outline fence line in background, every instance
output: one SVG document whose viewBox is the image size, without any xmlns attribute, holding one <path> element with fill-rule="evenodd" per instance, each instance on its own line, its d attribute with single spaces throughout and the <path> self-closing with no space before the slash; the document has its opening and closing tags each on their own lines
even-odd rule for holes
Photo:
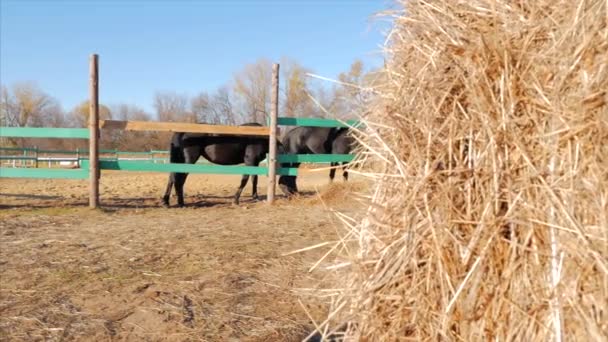
<svg viewBox="0 0 608 342">
<path fill-rule="evenodd" d="M 278 116 L 278 106 L 279 64 L 273 64 L 271 108 L 271 114 L 269 118 L 269 126 L 231 126 L 188 123 L 99 120 L 98 87 L 98 55 L 93 53 L 90 57 L 90 100 L 88 128 L 45 128 L 23 127 L 0 127 L 0 137 L 89 139 L 89 150 L 63 151 L 41 150 L 37 148 L 22 148 L 0 147 L 1 151 L 21 151 L 24 155 L 1 155 L 0 161 L 7 160 L 18 161 L 33 161 L 37 168 L 12 168 L 0 167 L 0 177 L 47 178 L 89 179 L 89 207 L 94 208 L 99 207 L 99 186 L 100 170 L 203 173 L 244 175 L 268 175 L 268 203 L 272 203 L 275 197 L 276 175 L 297 175 L 299 169 L 277 167 L 276 163 L 317 163 L 350 162 L 354 155 L 315 155 L 309 154 L 299 155 L 277 154 L 278 125 L 325 127 L 357 127 L 360 123 L 351 119 L 346 121 L 316 118 L 294 118 Z M 99 150 L 100 129 L 116 129 L 134 131 L 160 131 L 205 133 L 223 135 L 269 136 L 269 151 L 266 161 L 267 166 L 229 166 L 206 163 L 189 164 L 169 163 L 156 163 L 156 161 L 168 161 L 168 158 L 156 158 L 157 154 L 168 154 L 168 151 L 152 150 L 148 152 L 125 152 L 114 150 Z M 52 161 L 61 161 L 76 162 L 77 169 L 50 168 L 38 168 L 38 161 L 47 161 L 50 167 Z M 76 154 L 76 157 L 44 157 L 39 154 Z M 99 155 L 114 154 L 110 159 Z M 148 154 L 149 158 L 134 157 Z M 28 152 L 33 152 L 35 156 L 28 156 Z"/>
</svg>

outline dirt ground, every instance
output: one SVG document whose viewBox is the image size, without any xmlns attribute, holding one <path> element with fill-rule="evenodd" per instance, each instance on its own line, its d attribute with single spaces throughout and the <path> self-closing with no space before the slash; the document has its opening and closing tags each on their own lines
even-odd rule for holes
<svg viewBox="0 0 608 342">
<path fill-rule="evenodd" d="M 300 341 L 312 330 L 311 318 L 321 322 L 327 315 L 326 299 L 316 295 L 312 289 L 335 281 L 323 268 L 330 260 L 325 260 L 312 272 L 307 271 L 330 249 L 330 245 L 300 253 L 285 255 L 289 252 L 337 239 L 344 227 L 328 207 L 356 217 L 362 208 L 361 201 L 352 198 L 354 192 L 365 188 L 365 183 L 355 178 L 343 184 L 339 171 L 336 183 L 328 187 L 328 172 L 304 173 L 297 182 L 303 196 L 292 201 L 280 196 L 276 205 L 250 201 L 251 184 L 245 189 L 240 207 L 230 204 L 241 176 L 190 175 L 186 185 L 186 208 L 162 208 L 159 204 L 167 179 L 167 174 L 103 171 L 100 190 L 103 209 L 88 210 L 87 180 L 0 179 L 0 341 L 72 340 L 187 341 Z M 259 193 L 265 198 L 267 179 L 260 176 Z"/>
</svg>

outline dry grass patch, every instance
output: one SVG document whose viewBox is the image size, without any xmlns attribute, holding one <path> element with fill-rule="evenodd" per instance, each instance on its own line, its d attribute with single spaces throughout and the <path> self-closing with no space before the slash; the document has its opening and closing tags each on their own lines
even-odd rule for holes
<svg viewBox="0 0 608 342">
<path fill-rule="evenodd" d="M 327 240 L 336 240 L 339 221 L 320 204 L 303 204 L 305 197 L 291 202 L 281 198 L 275 206 L 251 202 L 246 191 L 243 206 L 232 206 L 231 198 L 239 177 L 192 177 L 187 185 L 187 208 L 158 208 L 158 195 L 149 189 L 162 191 L 165 175 L 138 177 L 110 173 L 104 176 L 103 210 L 92 210 L 78 206 L 51 206 L 86 203 L 86 193 L 61 181 L 3 180 L 3 208 L 0 212 L 0 334 L 3 340 L 92 340 L 205 341 L 299 341 L 313 329 L 310 319 L 319 320 L 328 313 L 328 299 L 312 296 L 317 288 L 330 286 L 333 280 L 322 267 L 308 272 L 329 247 L 293 254 L 289 252 Z M 328 183 L 326 173 L 318 176 L 307 175 L 300 178 L 301 188 L 309 194 Z M 341 203 L 341 209 L 352 212 L 358 204 L 353 201 Z"/>
</svg>

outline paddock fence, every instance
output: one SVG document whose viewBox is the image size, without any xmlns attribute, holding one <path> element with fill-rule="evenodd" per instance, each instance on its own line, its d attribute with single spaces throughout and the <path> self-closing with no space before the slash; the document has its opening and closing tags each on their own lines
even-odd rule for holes
<svg viewBox="0 0 608 342">
<path fill-rule="evenodd" d="M 273 91 L 271 111 L 268 126 L 235 126 L 169 122 L 102 120 L 98 120 L 98 96 L 97 55 L 91 55 L 90 89 L 91 97 L 89 128 L 6 127 L 0 127 L 0 138 L 10 138 L 84 139 L 89 141 L 89 150 L 63 151 L 41 150 L 35 148 L 0 147 L 3 154 L 0 158 L 0 178 L 37 178 L 90 179 L 89 203 L 92 208 L 99 206 L 99 186 L 100 170 L 108 170 L 150 172 L 169 172 L 234 175 L 264 175 L 268 177 L 268 203 L 274 202 L 276 183 L 276 176 L 286 175 L 297 176 L 298 168 L 280 167 L 276 163 L 315 163 L 351 162 L 355 156 L 348 154 L 278 154 L 276 146 L 278 126 L 339 127 L 353 127 L 358 125 L 357 121 L 344 121 L 331 119 L 283 117 L 278 117 L 278 64 L 273 65 Z M 182 132 L 232 136 L 269 137 L 269 150 L 265 166 L 249 166 L 241 165 L 227 166 L 208 163 L 192 164 L 169 163 L 166 157 L 154 157 L 167 151 L 134 152 L 99 149 L 99 142 L 105 130 Z M 70 168 L 51 168 L 53 162 L 70 162 L 75 164 Z M 63 154 L 57 157 L 43 156 L 54 153 Z M 7 167 L 4 161 L 9 161 L 11 167 Z"/>
</svg>

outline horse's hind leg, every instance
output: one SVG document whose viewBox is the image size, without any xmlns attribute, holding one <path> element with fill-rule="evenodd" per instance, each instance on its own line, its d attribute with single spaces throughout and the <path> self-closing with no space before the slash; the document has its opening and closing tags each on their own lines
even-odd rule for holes
<svg viewBox="0 0 608 342">
<path fill-rule="evenodd" d="M 177 196 L 178 198 L 177 200 L 179 208 L 184 206 L 184 186 L 188 173 L 175 173 L 174 184 Z M 195 146 L 184 148 L 185 163 L 190 164 L 194 164 L 198 159 L 200 155 L 200 148 Z"/>
<path fill-rule="evenodd" d="M 168 182 L 165 193 L 162 199 L 162 205 L 165 207 L 169 207 L 169 203 L 171 191 L 174 184 L 175 174 L 176 173 L 170 173 L 169 177 Z"/>
<path fill-rule="evenodd" d="M 234 197 L 234 201 L 233 199 L 234 204 L 238 205 L 239 203 L 240 196 L 249 179 L 249 175 L 243 175 L 242 178 L 240 185 Z"/>
<path fill-rule="evenodd" d="M 177 203 L 178 207 L 184 207 L 184 185 L 188 174 L 186 173 L 175 173 L 175 179 L 174 183 L 175 189 L 177 196 Z"/>
<path fill-rule="evenodd" d="M 259 199 L 257 192 L 258 176 L 259 175 L 253 175 L 252 178 L 252 198 L 255 202 L 256 201 Z"/>
<path fill-rule="evenodd" d="M 336 171 L 335 167 L 339 166 L 338 165 L 338 163 L 332 162 L 331 161 L 330 166 L 331 166 L 329 175 L 330 179 L 330 183 L 333 182 L 335 175 Z"/>
<path fill-rule="evenodd" d="M 343 173 L 343 177 L 344 181 L 348 181 L 348 164 L 347 162 L 343 162 L 342 165 Z"/>
</svg>

